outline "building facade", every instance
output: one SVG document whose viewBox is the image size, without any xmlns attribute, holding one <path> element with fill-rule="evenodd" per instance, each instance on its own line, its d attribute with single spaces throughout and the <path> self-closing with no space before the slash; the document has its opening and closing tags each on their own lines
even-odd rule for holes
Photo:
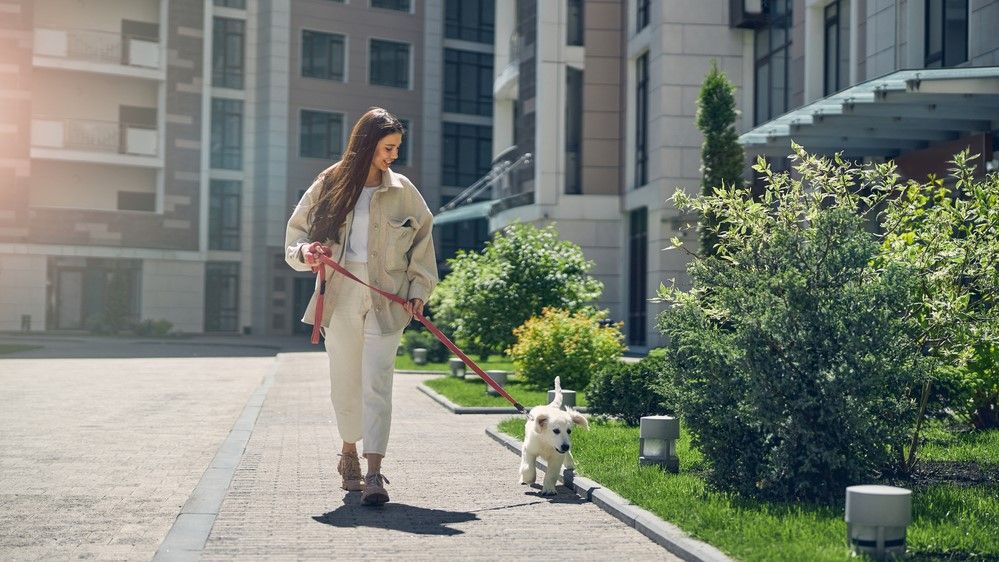
<svg viewBox="0 0 999 562">
<path fill-rule="evenodd" d="M 656 0 L 497 0 L 495 81 L 494 164 L 500 167 L 522 154 L 532 153 L 531 163 L 494 182 L 492 204 L 476 208 L 494 231 L 516 220 L 538 224 L 555 222 L 562 236 L 580 244 L 606 289 L 597 305 L 610 310 L 612 319 L 622 321 L 629 348 L 640 351 L 665 343 L 655 324 L 661 306 L 649 301 L 661 283 L 685 285 L 687 260 L 681 252 L 662 250 L 675 235 L 696 248 L 696 231 L 682 228 L 697 218 L 681 215 L 668 200 L 677 189 L 699 193 L 701 133 L 694 127 L 699 87 L 714 60 L 735 86 L 740 116 L 736 126 L 749 160 L 764 154 L 780 167 L 793 139 L 816 153 L 843 151 L 847 157 L 872 160 L 896 159 L 902 172 L 914 177 L 945 168 L 947 156 L 968 145 L 983 155 L 982 171 L 993 162 L 998 113 L 999 2 L 992 0 L 714 0 L 708 1 Z"/>
<path fill-rule="evenodd" d="M 384 106 L 404 120 L 408 130 L 396 168 L 419 185 L 433 211 L 472 177 L 489 170 L 492 140 L 491 103 L 494 7 L 491 0 L 272 0 L 1 0 L 0 5 L 0 70 L 10 79 L 0 82 L 0 148 L 0 330 L 99 330 L 110 309 L 122 311 L 129 322 L 164 319 L 183 332 L 286 334 L 303 330 L 299 319 L 313 289 L 313 277 L 289 270 L 283 260 L 284 227 L 292 209 L 317 174 L 339 158 L 354 122 L 369 106 Z M 455 227 L 450 232 L 451 251 L 486 233 Z M 461 158 L 445 157 L 459 145 Z"/>
</svg>

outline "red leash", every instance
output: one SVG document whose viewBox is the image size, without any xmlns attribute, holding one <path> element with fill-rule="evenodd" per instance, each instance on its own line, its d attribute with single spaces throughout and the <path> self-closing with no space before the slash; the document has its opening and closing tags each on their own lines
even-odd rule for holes
<svg viewBox="0 0 999 562">
<path fill-rule="evenodd" d="M 317 300 L 311 341 L 314 345 L 319 343 L 320 327 L 322 322 L 325 291 L 327 282 L 325 268 L 321 267 L 323 263 L 330 266 L 336 271 L 365 286 L 388 299 L 401 305 L 407 304 L 406 300 L 394 294 L 389 293 L 362 281 L 338 263 L 326 255 L 320 255 L 318 259 L 319 263 L 311 260 L 311 252 L 305 253 L 307 261 L 320 276 L 320 285 Z M 508 393 L 463 352 L 438 328 L 419 311 L 413 316 L 419 321 L 440 341 L 451 351 L 455 354 L 488 384 L 509 401 L 521 414 L 527 414 L 526 409 Z M 325 250 L 321 243 L 315 242 L 308 249 L 318 247 Z"/>
</svg>

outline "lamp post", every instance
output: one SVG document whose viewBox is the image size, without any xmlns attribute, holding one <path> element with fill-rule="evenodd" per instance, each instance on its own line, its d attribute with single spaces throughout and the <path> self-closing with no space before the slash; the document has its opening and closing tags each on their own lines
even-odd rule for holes
<svg viewBox="0 0 999 562">
<path fill-rule="evenodd" d="M 565 411 L 568 406 L 574 408 L 576 405 L 576 391 L 562 389 L 562 403 L 561 410 Z M 555 394 L 555 390 L 548 390 L 548 402 L 550 403 L 554 400 Z"/>
<path fill-rule="evenodd" d="M 501 386 L 506 386 L 509 373 L 508 371 L 496 370 L 485 371 L 495 382 Z M 490 385 L 486 384 L 486 393 L 490 395 L 497 396 L 501 395 Z"/>
<path fill-rule="evenodd" d="M 874 485 L 859 485 L 846 487 L 846 502 L 845 517 L 849 542 L 854 553 L 859 554 L 866 554 L 878 560 L 882 560 L 904 556 L 906 551 L 906 529 L 912 518 L 912 490 L 892 486 Z"/>
<path fill-rule="evenodd" d="M 465 378 L 465 364 L 461 359 L 452 357 L 450 358 L 448 363 L 451 375 L 457 378 Z"/>
<path fill-rule="evenodd" d="M 675 473 L 679 471 L 679 460 L 676 455 L 675 446 L 676 441 L 679 437 L 679 419 L 669 416 L 645 416 L 640 419 L 640 441 L 639 461 L 640 465 L 656 465 Z"/>
</svg>

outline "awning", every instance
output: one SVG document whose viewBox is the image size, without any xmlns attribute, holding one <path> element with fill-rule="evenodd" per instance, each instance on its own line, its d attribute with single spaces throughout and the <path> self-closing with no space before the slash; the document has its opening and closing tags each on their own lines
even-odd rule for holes
<svg viewBox="0 0 999 562">
<path fill-rule="evenodd" d="M 475 219 L 488 218 L 492 207 L 495 201 L 490 200 L 486 201 L 481 201 L 464 205 L 445 211 L 439 213 L 434 216 L 434 225 L 436 226 Z"/>
<path fill-rule="evenodd" d="M 904 152 L 921 149 L 969 135 L 995 130 L 999 124 L 999 67 L 904 70 L 862 83 L 782 115 L 743 134 L 738 138 L 749 154 L 787 155 L 792 140 L 814 153 L 828 154 L 842 151 L 846 157 L 882 156 L 895 157 Z"/>
</svg>

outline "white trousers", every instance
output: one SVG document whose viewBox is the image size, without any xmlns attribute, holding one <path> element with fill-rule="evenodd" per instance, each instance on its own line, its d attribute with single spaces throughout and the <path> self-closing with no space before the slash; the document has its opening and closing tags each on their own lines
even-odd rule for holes
<svg viewBox="0 0 999 562">
<path fill-rule="evenodd" d="M 385 454 L 390 430 L 392 407 L 392 387 L 396 352 L 403 331 L 382 336 L 373 308 L 370 289 L 339 274 L 332 279 L 339 285 L 329 326 L 324 329 L 325 345 L 330 362 L 331 398 L 340 436 L 345 443 L 363 442 L 363 454 Z M 344 267 L 361 280 L 368 282 L 367 264 L 359 262 L 347 262 Z"/>
</svg>

